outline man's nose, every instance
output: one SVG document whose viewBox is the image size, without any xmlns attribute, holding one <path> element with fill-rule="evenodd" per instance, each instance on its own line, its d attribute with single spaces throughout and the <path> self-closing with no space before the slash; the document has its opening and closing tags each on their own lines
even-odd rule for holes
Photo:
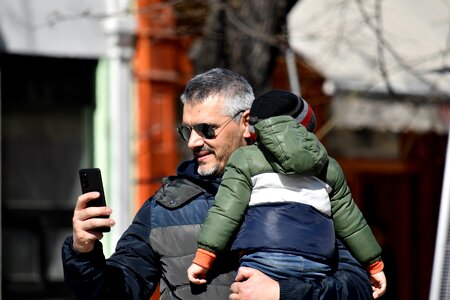
<svg viewBox="0 0 450 300">
<path fill-rule="evenodd" d="M 188 148 L 193 149 L 194 149 L 200 146 L 203 146 L 204 142 L 203 138 L 194 130 L 192 130 L 188 142 Z"/>
</svg>

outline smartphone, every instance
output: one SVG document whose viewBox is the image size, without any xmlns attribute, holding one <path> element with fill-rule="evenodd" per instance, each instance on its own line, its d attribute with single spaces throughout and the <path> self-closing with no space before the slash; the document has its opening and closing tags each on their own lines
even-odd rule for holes
<svg viewBox="0 0 450 300">
<path fill-rule="evenodd" d="M 103 186 L 101 172 L 99 168 L 87 168 L 79 170 L 79 177 L 81 186 L 81 190 L 83 194 L 95 191 L 100 193 L 100 196 L 96 199 L 90 200 L 87 204 L 88 207 L 95 206 L 101 207 L 106 206 L 106 200 L 104 191 Z M 100 227 L 95 229 L 102 232 L 109 232 L 111 227 Z M 109 218 L 109 216 L 98 216 L 104 218 Z"/>
</svg>

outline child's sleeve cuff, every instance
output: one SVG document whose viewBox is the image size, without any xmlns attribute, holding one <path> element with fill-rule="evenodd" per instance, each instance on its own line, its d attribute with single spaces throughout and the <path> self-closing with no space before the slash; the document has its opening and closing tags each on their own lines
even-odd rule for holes
<svg viewBox="0 0 450 300">
<path fill-rule="evenodd" d="M 380 260 L 371 264 L 368 268 L 368 270 L 371 275 L 381 272 L 384 268 L 384 264 L 382 260 Z"/>
<path fill-rule="evenodd" d="M 211 269 L 212 264 L 214 261 L 216 257 L 217 256 L 213 253 L 203 249 L 197 249 L 197 251 L 194 259 L 193 262 L 194 263 L 208 269 Z"/>
</svg>

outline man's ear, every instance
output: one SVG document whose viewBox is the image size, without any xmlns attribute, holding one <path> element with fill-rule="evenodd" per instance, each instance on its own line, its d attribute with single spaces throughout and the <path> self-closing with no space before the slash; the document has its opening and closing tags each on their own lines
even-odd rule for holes
<svg viewBox="0 0 450 300">
<path fill-rule="evenodd" d="M 249 130 L 249 118 L 250 110 L 245 110 L 247 111 L 243 112 L 242 119 L 241 117 L 242 126 L 244 126 L 244 132 L 243 137 L 246 139 L 251 137 Z"/>
</svg>

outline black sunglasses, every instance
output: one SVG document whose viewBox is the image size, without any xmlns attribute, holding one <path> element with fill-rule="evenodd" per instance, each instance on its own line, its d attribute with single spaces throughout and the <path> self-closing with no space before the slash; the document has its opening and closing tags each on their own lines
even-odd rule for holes
<svg viewBox="0 0 450 300">
<path fill-rule="evenodd" d="M 206 123 L 202 123 L 196 124 L 192 126 L 186 125 L 185 124 L 177 126 L 177 132 L 185 142 L 189 141 L 193 129 L 200 137 L 207 139 L 211 139 L 216 138 L 219 134 L 233 119 L 244 111 L 240 111 L 219 125 L 215 125 Z M 221 128 L 221 130 L 216 133 L 216 129 Z"/>
</svg>

